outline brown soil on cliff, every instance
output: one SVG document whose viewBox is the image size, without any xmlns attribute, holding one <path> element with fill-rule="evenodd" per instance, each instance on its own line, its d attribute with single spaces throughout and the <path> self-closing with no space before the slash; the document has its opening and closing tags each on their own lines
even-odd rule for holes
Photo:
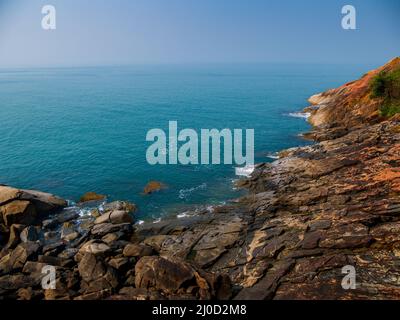
<svg viewBox="0 0 400 320">
<path fill-rule="evenodd" d="M 312 96 L 309 100 L 312 105 L 320 107 L 315 110 L 311 110 L 310 122 L 315 126 L 332 127 L 343 127 L 347 128 L 356 126 L 362 124 L 367 124 L 376 123 L 383 120 L 378 109 L 382 106 L 382 99 L 372 97 L 371 92 L 371 83 L 372 79 L 382 72 L 388 72 L 400 68 L 400 57 L 397 57 L 385 65 L 377 69 L 366 73 L 361 79 L 350 82 L 338 88 L 334 89 Z"/>
</svg>

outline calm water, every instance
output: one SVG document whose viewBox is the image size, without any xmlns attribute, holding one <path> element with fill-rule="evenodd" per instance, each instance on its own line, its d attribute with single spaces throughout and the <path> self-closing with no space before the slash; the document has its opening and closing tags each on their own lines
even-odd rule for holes
<svg viewBox="0 0 400 320">
<path fill-rule="evenodd" d="M 306 144 L 296 136 L 309 128 L 304 119 L 292 117 L 287 114 L 300 110 L 307 105 L 306 99 L 311 95 L 359 77 L 371 66 L 263 65 L 209 66 L 158 66 L 0 70 L 0 183 L 26 188 L 32 188 L 50 192 L 75 201 L 85 192 L 92 191 L 108 195 L 110 199 L 131 200 L 140 206 L 140 218 L 156 218 L 172 212 L 178 212 L 195 205 L 219 203 L 238 195 L 232 188 L 232 180 L 236 178 L 234 166 L 149 166 L 146 161 L 146 149 L 150 144 L 145 141 L 146 132 L 153 128 L 168 129 L 168 121 L 177 120 L 180 129 L 187 128 L 199 129 L 204 128 L 255 128 L 256 161 L 271 161 L 267 156 L 281 149 Z M 168 184 L 168 190 L 146 197 L 140 194 L 149 180 L 158 180 Z"/>
</svg>

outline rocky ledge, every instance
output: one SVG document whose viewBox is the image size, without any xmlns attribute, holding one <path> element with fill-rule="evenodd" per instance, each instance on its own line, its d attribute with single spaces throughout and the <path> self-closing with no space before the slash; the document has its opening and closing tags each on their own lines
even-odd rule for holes
<svg viewBox="0 0 400 320">
<path fill-rule="evenodd" d="M 251 178 L 241 181 L 240 186 L 250 190 L 246 196 L 227 205 L 195 216 L 141 225 L 133 224 L 131 213 L 135 207 L 122 201 L 108 204 L 84 218 L 76 214 L 76 210 L 67 209 L 54 213 L 66 205 L 65 201 L 47 194 L 0 186 L 0 233 L 4 245 L 0 257 L 0 297 L 11 299 L 110 299 L 114 300 L 179 299 L 400 299 L 400 118 L 395 116 L 390 119 L 361 117 L 362 121 L 330 122 L 329 112 L 340 113 L 340 101 L 352 94 L 345 90 L 339 90 L 344 96 L 336 91 L 324 107 L 313 108 L 313 119 L 321 119 L 319 112 L 327 119 L 306 136 L 320 142 L 308 146 L 284 151 L 275 163 L 258 165 Z M 55 266 L 57 272 L 56 289 L 41 289 L 42 268 L 47 265 Z M 346 290 L 342 286 L 344 266 L 354 266 L 356 273 L 356 289 Z M 341 111 L 355 115 L 360 103 L 349 104 Z M 364 111 L 379 105 L 374 101 Z"/>
</svg>

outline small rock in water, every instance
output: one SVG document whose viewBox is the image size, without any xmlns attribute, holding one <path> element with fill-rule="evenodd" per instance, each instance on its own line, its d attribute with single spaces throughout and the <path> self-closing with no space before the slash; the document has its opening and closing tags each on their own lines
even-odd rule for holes
<svg viewBox="0 0 400 320">
<path fill-rule="evenodd" d="M 157 192 L 167 188 L 168 187 L 164 184 L 160 182 L 156 181 L 150 181 L 145 187 L 143 191 L 143 192 L 145 195 L 149 195 L 155 192 Z"/>
<path fill-rule="evenodd" d="M 79 203 L 82 203 L 92 201 L 100 201 L 105 199 L 107 197 L 104 195 L 98 194 L 94 192 L 87 192 L 79 199 Z"/>
</svg>

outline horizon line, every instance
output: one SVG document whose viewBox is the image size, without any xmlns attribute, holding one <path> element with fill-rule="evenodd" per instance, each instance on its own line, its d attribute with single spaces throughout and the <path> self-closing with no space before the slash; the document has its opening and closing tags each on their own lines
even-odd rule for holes
<svg viewBox="0 0 400 320">
<path fill-rule="evenodd" d="M 283 65 L 285 64 L 290 65 L 330 65 L 369 65 L 386 63 L 392 59 L 389 59 L 384 62 L 373 61 L 357 62 L 309 62 L 287 61 L 257 61 L 247 62 L 243 61 L 231 62 L 172 62 L 163 62 L 129 63 L 120 63 L 112 64 L 114 63 L 84 64 L 65 64 L 33 65 L 0 65 L 0 70 L 21 69 L 61 69 L 84 68 L 128 67 L 153 66 L 196 66 L 219 65 L 233 66 L 236 65 Z"/>
</svg>

